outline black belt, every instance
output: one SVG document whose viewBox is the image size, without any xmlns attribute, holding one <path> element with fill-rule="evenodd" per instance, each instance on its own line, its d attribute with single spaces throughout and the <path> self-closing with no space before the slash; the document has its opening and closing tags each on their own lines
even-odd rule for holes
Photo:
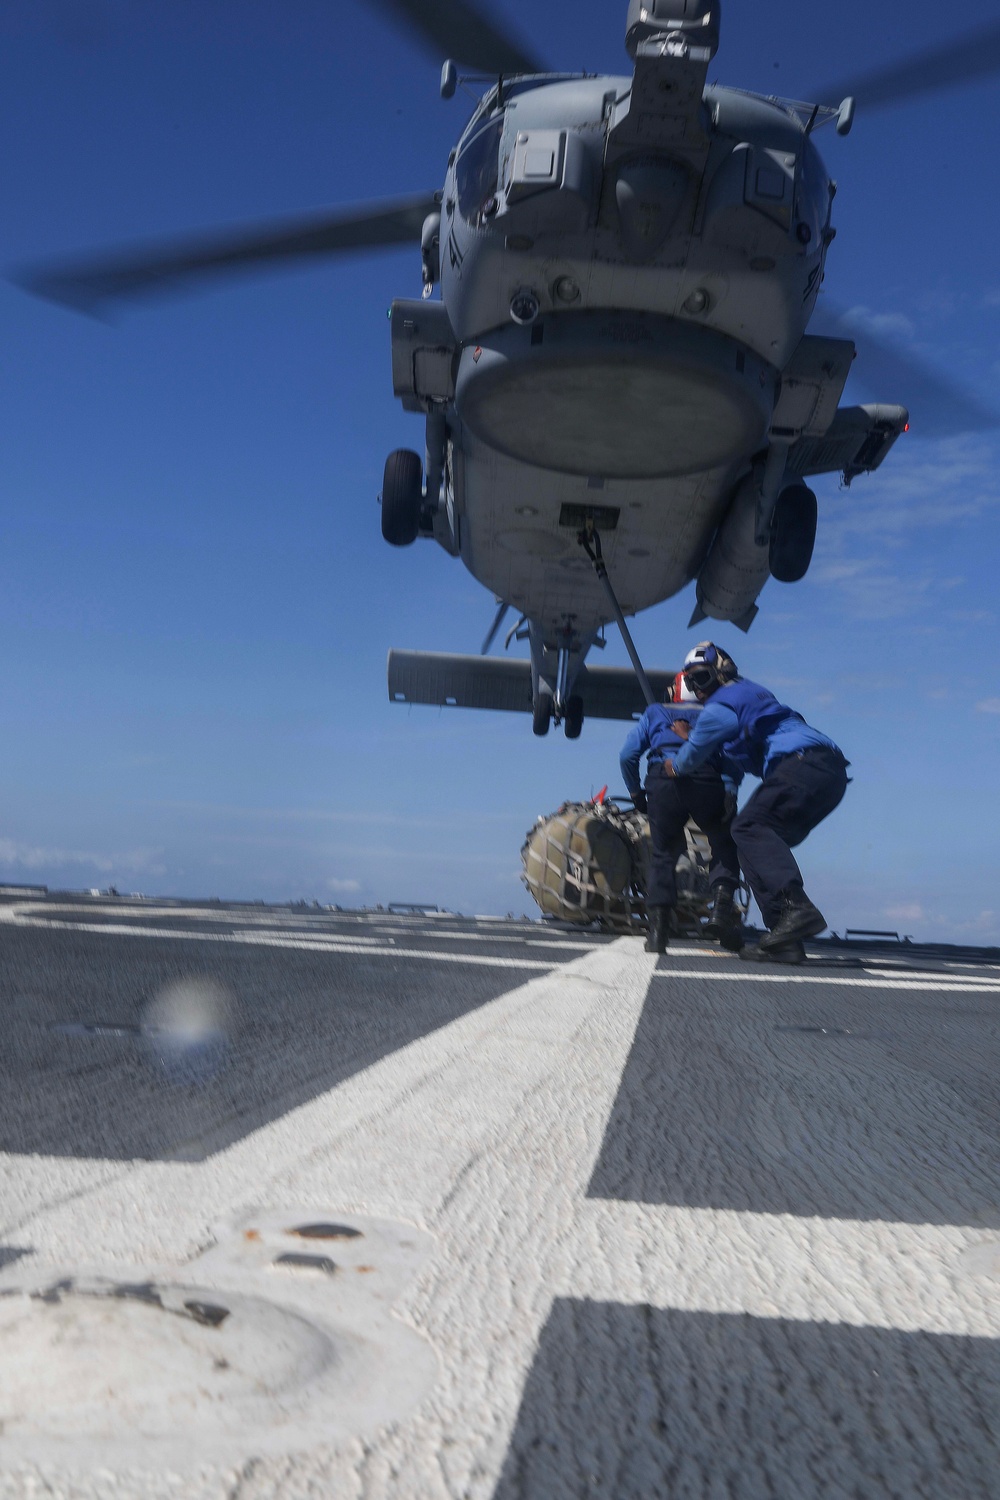
<svg viewBox="0 0 1000 1500">
<path fill-rule="evenodd" d="M 699 779 L 722 780 L 721 773 L 717 768 L 702 764 L 691 772 L 679 773 L 683 779 Z M 648 771 L 656 769 L 662 770 L 665 761 L 673 757 L 665 756 L 660 759 L 648 761 Z"/>
<path fill-rule="evenodd" d="M 850 763 L 837 746 L 813 745 L 796 752 L 789 752 L 785 755 L 778 758 L 779 760 L 794 757 L 801 759 L 808 757 L 822 756 L 830 758 L 846 768 Z"/>
</svg>

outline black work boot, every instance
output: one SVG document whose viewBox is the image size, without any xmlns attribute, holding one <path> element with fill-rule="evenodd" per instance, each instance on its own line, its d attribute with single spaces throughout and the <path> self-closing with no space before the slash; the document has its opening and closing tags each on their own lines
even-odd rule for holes
<svg viewBox="0 0 1000 1500">
<path fill-rule="evenodd" d="M 739 954 L 741 960 L 751 962 L 794 965 L 799 965 L 806 961 L 805 947 L 801 941 L 791 941 L 773 948 L 765 949 L 762 942 L 758 945 L 743 947 Z"/>
<path fill-rule="evenodd" d="M 660 905 L 647 907 L 647 915 L 649 926 L 649 930 L 644 946 L 644 952 L 661 954 L 665 952 L 668 945 L 667 928 L 668 907 Z"/>
<path fill-rule="evenodd" d="M 785 944 L 817 935 L 823 931 L 827 925 L 824 917 L 806 895 L 801 885 L 790 885 L 781 893 L 782 911 L 773 929 L 761 938 L 760 946 L 766 950 L 772 950 Z"/>
<path fill-rule="evenodd" d="M 742 915 L 734 900 L 734 893 L 731 887 L 719 884 L 715 888 L 714 900 L 712 912 L 703 929 L 704 936 L 718 941 L 723 948 L 733 952 L 739 952 L 744 946 Z"/>
</svg>

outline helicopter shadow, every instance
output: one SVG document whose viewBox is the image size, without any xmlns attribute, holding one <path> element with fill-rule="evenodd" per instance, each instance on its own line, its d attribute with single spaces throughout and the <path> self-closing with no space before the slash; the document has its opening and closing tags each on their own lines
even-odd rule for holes
<svg viewBox="0 0 1000 1500">
<path fill-rule="evenodd" d="M 746 1500 L 767 1496 L 977 1496 L 995 1493 L 1000 1437 L 992 1416 L 1000 1399 L 1000 1345 L 992 1339 L 559 1299 L 544 1327 L 494 1500 L 571 1500 L 584 1495 L 610 1500 L 648 1500 L 655 1496 L 726 1496 Z"/>
</svg>

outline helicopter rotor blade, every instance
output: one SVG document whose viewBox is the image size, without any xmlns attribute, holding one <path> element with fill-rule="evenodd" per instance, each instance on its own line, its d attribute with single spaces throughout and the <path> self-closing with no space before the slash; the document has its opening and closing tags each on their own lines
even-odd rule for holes
<svg viewBox="0 0 1000 1500">
<path fill-rule="evenodd" d="M 375 249 L 420 241 L 424 219 L 439 207 L 434 193 L 425 194 L 251 228 L 238 232 L 153 246 L 140 252 L 111 259 L 71 262 L 23 271 L 12 278 L 27 291 L 87 313 L 98 313 L 105 304 L 128 298 L 179 291 L 189 282 L 208 274 L 226 273 L 312 257 Z"/>
<path fill-rule="evenodd" d="M 542 63 L 469 0 L 389 0 L 389 4 L 433 49 L 440 59 L 451 58 L 464 65 L 492 75 L 519 73 L 537 74 L 547 71 Z"/>
<path fill-rule="evenodd" d="M 852 376 L 877 399 L 903 403 L 909 411 L 913 436 L 939 438 L 991 430 L 1000 426 L 1000 415 L 914 354 L 867 326 L 867 316 L 863 311 L 837 308 L 824 298 L 824 312 L 817 320 L 822 331 L 852 339 L 858 352 Z"/>
<path fill-rule="evenodd" d="M 852 95 L 862 109 L 882 107 L 898 103 L 919 95 L 988 77 L 1000 71 L 1000 24 L 994 22 L 951 45 L 925 50 L 895 65 L 840 82 L 819 92 L 816 97 L 835 102 Z"/>
</svg>

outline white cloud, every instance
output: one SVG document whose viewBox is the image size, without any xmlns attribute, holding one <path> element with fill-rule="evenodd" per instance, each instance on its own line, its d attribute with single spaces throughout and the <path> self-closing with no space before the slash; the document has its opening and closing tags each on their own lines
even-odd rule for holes
<svg viewBox="0 0 1000 1500">
<path fill-rule="evenodd" d="M 861 476 L 851 489 L 824 503 L 820 535 L 826 546 L 846 543 L 853 538 L 881 539 L 888 542 L 909 540 L 919 527 L 953 527 L 957 521 L 972 519 L 1000 505 L 1000 478 L 994 444 L 985 439 L 946 438 L 933 443 L 922 443 L 916 450 L 908 446 L 906 437 L 900 440 L 881 468 L 873 476 Z"/>
<path fill-rule="evenodd" d="M 327 809 L 242 806 L 235 804 L 170 800 L 154 801 L 148 805 L 178 813 L 232 819 L 238 821 L 343 825 L 416 830 L 439 830 L 446 827 L 468 828 L 470 816 L 457 813 L 452 817 L 409 816 L 395 811 L 360 811 L 348 809 Z M 475 825 L 498 824 L 507 821 L 507 816 L 500 812 L 481 811 L 474 815 Z"/>
<path fill-rule="evenodd" d="M 934 593 L 942 586 L 934 577 L 904 577 L 898 574 L 881 571 L 873 558 L 868 560 L 826 565 L 817 569 L 816 576 L 819 582 L 832 584 L 840 594 L 841 611 L 856 620 L 867 621 L 896 619 L 927 609 Z"/>
<path fill-rule="evenodd" d="M 887 919 L 895 921 L 916 923 L 928 920 L 928 915 L 920 902 L 912 902 L 895 905 L 885 908 L 885 915 Z"/>
<path fill-rule="evenodd" d="M 864 306 L 857 306 L 846 311 L 843 315 L 843 322 L 874 335 L 911 339 L 915 337 L 916 329 L 911 319 L 902 313 L 877 313 Z"/>
<path fill-rule="evenodd" d="M 850 490 L 824 494 L 812 577 L 835 593 L 841 608 L 857 620 L 901 618 L 920 613 L 933 620 L 958 619 L 967 579 L 955 573 L 954 540 L 960 534 L 968 540 L 971 559 L 982 544 L 982 519 L 1000 511 L 1000 456 L 995 440 L 964 437 L 910 445 L 904 437 L 876 475 L 862 476 Z M 942 535 L 942 555 L 949 557 L 949 571 L 935 572 L 937 533 Z M 982 615 L 972 599 L 970 611 Z"/>
<path fill-rule="evenodd" d="M 885 918 L 899 925 L 900 931 L 909 926 L 913 932 L 924 923 L 933 930 L 937 940 L 964 942 L 977 939 L 988 942 L 995 941 L 998 923 L 996 910 L 982 910 L 963 919 L 949 918 L 936 909 L 929 911 L 925 905 L 918 901 L 897 903 L 884 909 Z M 917 940 L 926 940 L 926 931 Z"/>
<path fill-rule="evenodd" d="M 998 925 L 997 914 L 994 910 L 985 910 L 963 921 L 945 920 L 943 924 L 944 930 L 950 934 L 959 937 L 978 936 L 995 940 Z"/>
<path fill-rule="evenodd" d="M 88 869 L 102 875 L 119 874 L 165 874 L 161 850 L 140 849 L 115 853 L 82 851 L 36 846 L 6 838 L 0 838 L 0 866 L 12 866 L 35 872 L 71 867 Z"/>
<path fill-rule="evenodd" d="M 978 701 L 975 706 L 977 712 L 989 714 L 1000 714 L 1000 698 L 990 698 Z"/>
<path fill-rule="evenodd" d="M 361 887 L 361 883 L 359 880 L 350 878 L 329 878 L 326 883 L 328 888 L 333 891 L 343 894 L 348 894 L 360 891 Z"/>
</svg>

